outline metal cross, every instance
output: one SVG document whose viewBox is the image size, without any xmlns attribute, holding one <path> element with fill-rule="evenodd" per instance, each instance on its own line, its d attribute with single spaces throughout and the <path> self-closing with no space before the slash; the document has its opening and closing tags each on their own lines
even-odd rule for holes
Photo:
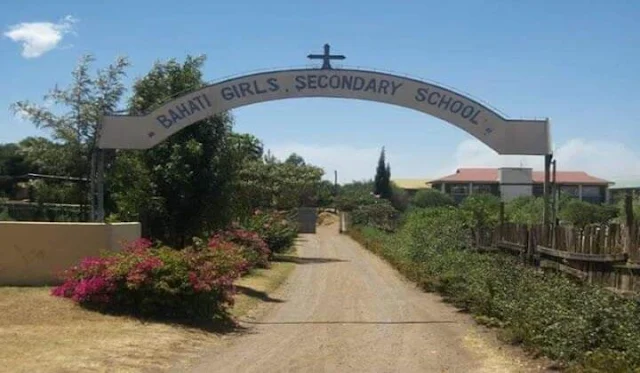
<svg viewBox="0 0 640 373">
<path fill-rule="evenodd" d="M 322 59 L 323 61 L 322 69 L 332 69 L 330 62 L 332 60 L 344 60 L 346 57 L 343 55 L 331 55 L 330 52 L 330 45 L 325 43 L 324 48 L 324 54 L 320 55 L 321 54 L 309 54 L 307 57 L 310 59 Z"/>
</svg>

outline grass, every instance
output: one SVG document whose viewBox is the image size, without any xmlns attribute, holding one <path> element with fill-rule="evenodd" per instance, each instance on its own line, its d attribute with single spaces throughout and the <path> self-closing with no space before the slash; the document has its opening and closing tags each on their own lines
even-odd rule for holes
<svg viewBox="0 0 640 373">
<path fill-rule="evenodd" d="M 104 372 L 111 371 L 126 372 L 157 371 L 169 368 L 174 362 L 195 357 L 203 348 L 220 342 L 221 334 L 202 328 L 155 322 L 144 322 L 134 318 L 106 315 L 86 310 L 68 300 L 50 296 L 50 287 L 0 287 L 0 368 L 0 372 L 62 372 L 81 371 Z M 231 315 L 237 318 L 245 315 L 262 303 L 277 302 L 268 295 L 284 282 L 295 266 L 293 262 L 278 262 L 277 258 L 269 270 L 259 269 L 237 281 L 239 291 Z"/>
<path fill-rule="evenodd" d="M 279 255 L 276 255 L 270 269 L 256 269 L 248 276 L 239 279 L 236 283 L 239 292 L 236 298 L 235 305 L 231 311 L 232 317 L 237 318 L 244 316 L 250 311 L 254 309 L 260 303 L 264 303 L 279 302 L 279 300 L 271 298 L 269 295 L 271 293 L 284 283 L 284 282 L 295 267 L 295 263 L 288 261 L 279 261 Z M 295 251 L 291 251 L 286 254 L 287 257 L 295 255 Z"/>
</svg>

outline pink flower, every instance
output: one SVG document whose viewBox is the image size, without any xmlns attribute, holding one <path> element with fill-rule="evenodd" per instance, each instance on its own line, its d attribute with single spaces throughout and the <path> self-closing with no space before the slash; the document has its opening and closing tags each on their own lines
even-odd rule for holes
<svg viewBox="0 0 640 373">
<path fill-rule="evenodd" d="M 149 240 L 145 238 L 141 238 L 128 243 L 124 246 L 123 251 L 127 252 L 136 253 L 141 253 L 146 251 L 150 248 L 152 247 L 153 243 Z"/>
</svg>

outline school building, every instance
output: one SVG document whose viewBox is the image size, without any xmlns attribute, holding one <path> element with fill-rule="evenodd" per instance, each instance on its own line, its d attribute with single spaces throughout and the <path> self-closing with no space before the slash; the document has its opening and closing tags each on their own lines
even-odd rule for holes
<svg viewBox="0 0 640 373">
<path fill-rule="evenodd" d="M 460 168 L 453 174 L 429 181 L 432 187 L 450 195 L 458 202 L 467 196 L 476 193 L 489 193 L 501 197 L 503 201 L 508 201 L 519 196 L 543 196 L 544 171 L 534 171 L 530 168 Z M 593 203 L 608 203 L 610 199 L 610 187 L 614 184 L 609 181 L 593 176 L 581 171 L 556 171 L 556 182 L 561 192 L 571 195 L 581 200 Z"/>
</svg>

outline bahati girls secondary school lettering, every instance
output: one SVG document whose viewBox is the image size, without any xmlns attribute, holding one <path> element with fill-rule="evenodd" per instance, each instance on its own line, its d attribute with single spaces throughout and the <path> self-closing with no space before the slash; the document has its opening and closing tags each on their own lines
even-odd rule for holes
<svg viewBox="0 0 640 373">
<path fill-rule="evenodd" d="M 302 74 L 294 76 L 294 87 L 284 89 L 288 96 L 296 97 L 296 92 L 324 90 L 328 89 L 342 91 L 355 91 L 370 92 L 381 95 L 394 96 L 404 83 L 388 79 L 369 78 L 340 74 Z M 478 125 L 477 118 L 482 110 L 437 90 L 432 90 L 428 87 L 418 87 L 414 96 L 415 102 L 431 105 L 443 110 L 459 115 L 474 125 Z M 220 98 L 225 101 L 229 101 L 262 94 L 278 92 L 283 90 L 277 78 L 273 77 L 265 80 L 254 80 L 250 82 L 242 82 L 225 86 L 220 89 Z M 166 113 L 156 116 L 157 122 L 165 128 L 169 128 L 188 118 L 195 113 L 211 107 L 212 100 L 204 93 L 200 95 L 169 108 Z"/>
</svg>

